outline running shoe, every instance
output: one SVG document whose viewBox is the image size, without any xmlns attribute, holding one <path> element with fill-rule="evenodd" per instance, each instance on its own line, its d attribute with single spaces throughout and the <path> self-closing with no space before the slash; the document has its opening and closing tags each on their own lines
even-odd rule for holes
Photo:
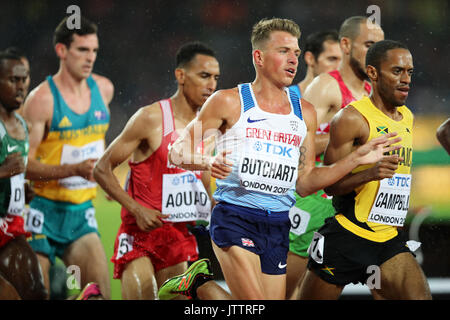
<svg viewBox="0 0 450 320">
<path fill-rule="evenodd" d="M 102 297 L 101 292 L 97 283 L 91 282 L 89 283 L 88 283 L 80 293 L 76 300 L 88 300 L 95 297 Z"/>
<path fill-rule="evenodd" d="M 197 299 L 196 289 L 205 282 L 213 279 L 213 275 L 209 259 L 200 259 L 193 263 L 183 274 L 170 278 L 164 282 L 158 291 L 158 298 L 161 300 L 170 300 L 180 295 L 184 295 L 191 299 Z"/>
</svg>

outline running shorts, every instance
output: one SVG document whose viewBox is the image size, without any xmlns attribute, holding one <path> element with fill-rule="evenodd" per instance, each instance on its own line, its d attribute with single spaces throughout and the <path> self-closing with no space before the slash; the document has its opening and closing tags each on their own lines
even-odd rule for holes
<svg viewBox="0 0 450 320">
<path fill-rule="evenodd" d="M 162 269 L 187 261 L 194 261 L 198 260 L 198 251 L 197 242 L 195 236 L 189 232 L 185 223 L 166 223 L 161 227 L 155 229 L 149 232 L 144 232 L 135 224 L 126 224 L 122 223 L 117 234 L 114 246 L 114 254 L 111 260 L 114 264 L 114 279 L 120 279 L 126 264 L 136 259 L 144 256 L 149 257 L 156 272 Z"/>
<path fill-rule="evenodd" d="M 288 211 L 277 212 L 273 212 L 230 204 L 225 202 L 219 202 L 214 208 L 211 216 L 210 229 L 211 238 L 217 246 L 221 248 L 233 246 L 234 245 L 252 252 L 260 256 L 261 265 L 261 269 L 263 273 L 274 275 L 286 273 L 286 265 L 287 255 L 289 248 L 289 233 L 290 223 Z"/>
</svg>

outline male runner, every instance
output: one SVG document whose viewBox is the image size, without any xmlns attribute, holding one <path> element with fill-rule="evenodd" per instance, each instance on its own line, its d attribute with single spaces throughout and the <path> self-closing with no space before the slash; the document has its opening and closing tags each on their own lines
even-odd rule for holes
<svg viewBox="0 0 450 320">
<path fill-rule="evenodd" d="M 436 136 L 438 140 L 450 156 L 450 118 L 449 118 L 443 122 L 438 128 L 436 131 Z"/>
<path fill-rule="evenodd" d="M 24 100 L 28 89 L 27 84 L 28 73 L 27 69 L 21 61 L 21 56 L 1 51 L 0 56 L 0 288 L 0 299 L 45 299 L 47 292 L 43 282 L 43 278 L 36 255 L 26 240 L 26 234 L 23 215 L 25 207 L 25 200 L 24 177 L 28 156 L 29 145 L 27 125 L 21 116 L 16 113 Z"/>
<path fill-rule="evenodd" d="M 105 253 L 97 231 L 97 224 L 92 200 L 96 195 L 97 187 L 92 175 L 95 162 L 104 152 L 104 139 L 109 123 L 109 111 L 108 106 L 113 96 L 113 85 L 107 78 L 91 73 L 99 50 L 96 25 L 82 17 L 80 29 L 67 28 L 67 17 L 59 24 L 54 33 L 54 47 L 60 62 L 59 70 L 54 76 L 50 76 L 30 93 L 24 107 L 24 117 L 31 124 L 30 139 L 30 158 L 27 170 L 27 178 L 34 181 L 34 189 L 37 196 L 32 199 L 26 228 L 34 234 L 30 244 L 37 253 L 44 275 L 46 287 L 49 288 L 49 267 L 55 260 L 55 256 L 59 256 L 67 266 L 74 265 L 80 267 L 81 287 L 93 281 L 99 284 L 103 298 L 108 299 L 110 295 L 110 283 Z"/>
<path fill-rule="evenodd" d="M 403 231 L 399 229 L 404 223 L 408 209 L 411 181 L 413 114 L 404 104 L 408 96 L 413 68 L 412 55 L 405 45 L 396 41 L 387 40 L 376 43 L 368 49 L 366 60 L 366 71 L 372 83 L 373 88 L 371 96 L 354 102 L 337 113 L 331 122 L 330 139 L 325 156 L 325 165 L 340 160 L 362 144 L 393 131 L 397 131 L 402 140 L 403 147 L 374 165 L 358 167 L 345 177 L 324 190 L 333 196 L 333 204 L 337 212 L 335 217 L 328 218 L 311 242 L 311 252 L 308 264 L 308 269 L 300 290 L 300 299 L 337 299 L 347 284 L 360 282 L 368 285 L 378 298 L 389 299 L 431 299 L 430 291 L 422 270 L 408 247 Z"/>
<path fill-rule="evenodd" d="M 253 60 L 257 76 L 253 83 L 244 83 L 235 88 L 219 91 L 208 99 L 198 115 L 187 127 L 168 153 L 170 162 L 188 169 L 209 170 L 216 179 L 217 187 L 214 197 L 218 202 L 213 210 L 210 227 L 213 248 L 220 264 L 233 299 L 285 299 L 286 262 L 289 243 L 289 233 L 290 223 L 288 213 L 295 201 L 294 189 L 302 196 L 308 195 L 336 181 L 360 164 L 375 162 L 383 158 L 382 153 L 394 147 L 385 147 L 399 139 L 388 140 L 392 133 L 369 143 L 339 162 L 329 167 L 315 168 L 314 133 L 316 129 L 316 118 L 314 107 L 286 87 L 290 85 L 296 74 L 300 52 L 298 41 L 300 34 L 299 26 L 291 20 L 274 18 L 269 20 L 263 19 L 254 26 L 252 34 Z M 212 157 L 195 152 L 195 136 L 200 133 L 206 139 L 211 134 L 218 133 L 216 156 Z M 188 291 L 181 278 L 178 286 L 167 286 L 164 290 L 160 289 L 160 297 L 170 298 L 182 289 Z"/>
<path fill-rule="evenodd" d="M 302 198 L 296 194 L 296 206 L 292 207 L 290 211 L 291 229 L 289 237 L 290 243 L 287 262 L 286 298 L 296 298 L 298 286 L 306 270 L 307 256 L 307 249 L 311 240 L 313 231 L 310 229 L 315 227 L 314 221 L 321 218 L 320 213 L 332 210 L 332 204 L 328 201 L 322 202 L 310 201 L 310 203 L 314 202 L 314 207 L 300 207 L 299 204 L 306 199 L 321 196 L 325 192 L 319 191 L 318 193 L 311 195 L 306 198 Z M 305 44 L 304 60 L 307 66 L 306 76 L 300 83 L 289 86 L 297 91 L 300 98 L 302 93 L 307 87 L 318 75 L 335 70 L 342 59 L 342 54 L 339 44 L 338 32 L 334 31 L 322 31 L 311 34 L 307 38 Z M 315 207 L 318 214 L 312 215 L 310 213 Z M 316 150 L 321 147 L 316 144 Z M 323 225 L 323 218 L 321 222 Z"/>
<path fill-rule="evenodd" d="M 319 75 L 337 69 L 342 59 L 342 53 L 339 44 L 339 36 L 337 32 L 333 30 L 328 31 L 321 31 L 311 34 L 306 38 L 303 57 L 307 68 L 305 78 L 297 84 L 292 85 L 293 89 L 297 85 L 300 94 L 305 91 L 309 84 Z"/>
<path fill-rule="evenodd" d="M 316 135 L 316 143 L 317 165 L 321 165 L 324 151 L 329 139 L 329 122 L 335 113 L 352 101 L 365 95 L 369 95 L 371 88 L 364 70 L 365 56 L 368 48 L 374 43 L 384 38 L 383 30 L 379 26 L 368 21 L 366 17 L 357 16 L 346 19 L 341 26 L 339 32 L 339 39 L 343 58 L 337 69 L 320 75 L 313 81 L 304 94 L 304 98 L 315 106 L 319 125 Z M 308 251 L 314 232 L 323 225 L 325 219 L 334 215 L 334 210 L 331 203 L 331 198 L 321 189 L 316 193 L 305 198 L 296 196 L 296 205 L 291 209 L 290 214 L 292 225 L 290 232 L 290 248 L 288 264 L 288 275 L 294 275 L 290 279 L 287 294 L 287 298 L 297 299 L 299 286 L 306 270 Z"/>
<path fill-rule="evenodd" d="M 167 159 L 168 149 L 178 136 L 178 132 L 183 129 L 190 123 L 209 96 L 215 91 L 220 73 L 218 62 L 213 51 L 204 44 L 195 42 L 183 45 L 177 53 L 175 75 L 178 85 L 176 93 L 171 97 L 140 108 L 130 120 L 121 134 L 112 142 L 98 162 L 94 171 L 94 177 L 106 192 L 122 205 L 121 215 L 122 223 L 117 234 L 113 259 L 115 279 L 121 279 L 123 299 L 155 299 L 158 287 L 167 279 L 183 272 L 188 268 L 188 261 L 194 261 L 198 259 L 197 243 L 194 235 L 189 232 L 187 225 L 197 220 L 209 220 L 211 210 L 210 181 L 210 172 L 196 172 L 184 170 L 170 164 Z M 113 172 L 114 168 L 127 160 L 131 155 L 130 174 L 124 192 Z"/>
</svg>

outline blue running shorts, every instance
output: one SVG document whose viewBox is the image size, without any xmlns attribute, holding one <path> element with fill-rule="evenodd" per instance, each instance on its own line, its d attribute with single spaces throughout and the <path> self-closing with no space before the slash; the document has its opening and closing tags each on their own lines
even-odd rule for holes
<svg viewBox="0 0 450 320">
<path fill-rule="evenodd" d="M 250 251 L 260 256 L 261 266 L 262 272 L 266 274 L 277 275 L 286 273 L 286 266 L 287 254 L 289 250 L 289 232 L 291 224 L 289 217 L 289 211 L 275 212 L 245 207 L 231 204 L 224 202 L 219 202 L 214 208 L 211 216 L 210 229 L 211 238 L 219 248 L 229 247 L 234 245 Z"/>
</svg>

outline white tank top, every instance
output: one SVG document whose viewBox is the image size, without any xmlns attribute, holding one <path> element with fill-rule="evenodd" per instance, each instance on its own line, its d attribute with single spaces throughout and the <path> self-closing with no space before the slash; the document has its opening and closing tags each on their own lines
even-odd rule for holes
<svg viewBox="0 0 450 320">
<path fill-rule="evenodd" d="M 289 210 L 295 203 L 294 195 L 300 154 L 300 149 L 307 132 L 306 124 L 303 120 L 300 101 L 298 96 L 293 90 L 286 88 L 286 93 L 291 105 L 291 112 L 285 115 L 272 113 L 264 111 L 259 107 L 250 84 L 246 83 L 238 86 L 241 103 L 241 116 L 234 126 L 224 134 L 220 136 L 217 142 L 217 151 L 230 150 L 228 157 L 233 163 L 232 173 L 225 179 L 216 179 L 217 188 L 214 197 L 217 201 L 222 201 L 242 206 L 276 212 Z"/>
</svg>

